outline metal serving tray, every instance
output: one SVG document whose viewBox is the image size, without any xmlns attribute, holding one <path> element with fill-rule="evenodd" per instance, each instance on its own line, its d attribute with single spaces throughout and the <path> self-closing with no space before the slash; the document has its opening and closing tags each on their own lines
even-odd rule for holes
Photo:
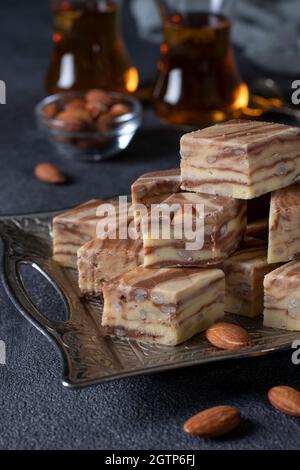
<svg viewBox="0 0 300 470">
<path fill-rule="evenodd" d="M 62 384 L 70 388 L 78 388 L 97 384 L 114 379 L 148 373 L 156 372 L 228 359 L 256 356 L 290 348 L 292 342 L 299 338 L 299 333 L 263 328 L 261 316 L 254 320 L 227 314 L 227 318 L 247 328 L 253 340 L 253 346 L 234 351 L 217 350 L 206 341 L 204 334 L 200 334 L 181 345 L 174 347 L 166 347 L 148 344 L 138 341 L 104 336 L 101 326 L 102 301 L 88 301 L 80 298 L 78 289 L 76 271 L 62 268 L 51 259 L 51 221 L 58 212 L 39 213 L 0 217 L 0 235 L 5 245 L 3 258 L 2 277 L 7 292 L 17 309 L 51 341 L 56 345 L 63 358 Z M 68 320 L 60 322 L 50 320 L 43 315 L 30 297 L 25 287 L 20 270 L 22 265 L 30 265 L 44 275 L 49 282 L 56 288 L 61 295 L 68 313 Z"/>
</svg>

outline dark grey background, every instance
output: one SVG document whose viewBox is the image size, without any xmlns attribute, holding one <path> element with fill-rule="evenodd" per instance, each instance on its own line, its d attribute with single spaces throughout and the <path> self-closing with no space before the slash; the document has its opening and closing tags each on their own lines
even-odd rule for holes
<svg viewBox="0 0 300 470">
<path fill-rule="evenodd" d="M 300 367 L 291 364 L 291 352 L 247 360 L 227 362 L 168 373 L 122 380 L 81 391 L 69 391 L 61 388 L 61 364 L 58 354 L 45 338 L 26 322 L 10 303 L 1 286 L 0 295 L 0 338 L 7 343 L 7 364 L 0 366 L 0 449 L 164 449 L 295 449 L 300 447 L 300 421 L 280 414 L 269 406 L 266 395 L 268 388 L 277 384 L 287 384 L 300 387 Z M 150 111 L 146 111 L 144 126 L 128 150 L 114 160 L 98 164 L 83 164 L 61 161 L 36 130 L 33 113 L 34 106 L 43 95 L 43 78 L 51 45 L 51 19 L 47 1 L 35 0 L 18 1 L 10 0 L 0 5 L 0 78 L 7 83 L 7 105 L 0 106 L 0 196 L 1 214 L 62 208 L 96 197 L 104 197 L 127 192 L 130 184 L 140 173 L 154 169 L 173 167 L 178 164 L 178 140 L 182 131 L 161 127 Z M 204 407 L 222 403 L 235 405 L 241 410 L 244 420 L 240 428 L 228 437 L 212 441 L 188 437 L 181 430 L 185 419 Z M 127 38 L 133 57 L 143 72 L 143 79 L 155 72 L 156 47 L 133 40 L 135 27 L 128 13 L 125 19 L 127 27 Z M 72 177 L 72 184 L 63 187 L 47 186 L 35 180 L 33 170 L 36 163 L 47 160 L 56 162 Z M 37 299 L 51 312 L 59 307 L 50 290 L 32 277 L 33 289 Z M 239 63 L 246 80 L 265 73 L 240 58 Z M 277 77 L 287 87 L 291 78 Z"/>
</svg>

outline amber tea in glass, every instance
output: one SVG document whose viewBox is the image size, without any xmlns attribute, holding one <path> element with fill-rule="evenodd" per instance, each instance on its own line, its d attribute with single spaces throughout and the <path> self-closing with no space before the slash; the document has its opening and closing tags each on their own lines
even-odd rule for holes
<svg viewBox="0 0 300 470">
<path fill-rule="evenodd" d="M 222 14 L 180 9 L 171 11 L 165 7 L 165 2 L 159 0 L 163 29 L 164 41 L 161 47 L 161 56 L 158 66 L 158 75 L 154 91 L 154 102 L 157 113 L 163 121 L 177 125 L 207 125 L 238 116 L 241 109 L 248 104 L 248 88 L 240 79 L 234 62 L 233 53 L 230 42 L 230 20 Z M 189 3 L 188 2 L 177 2 L 178 5 Z"/>
<path fill-rule="evenodd" d="M 112 91 L 125 92 L 134 92 L 138 85 L 138 74 L 136 68 L 131 66 L 120 31 L 118 18 L 119 8 L 117 1 L 107 0 L 72 0 L 68 1 L 52 0 L 51 2 L 54 20 L 54 26 L 53 41 L 54 47 L 46 79 L 46 87 L 49 94 L 62 91 L 82 91 L 94 88 L 100 88 Z"/>
</svg>

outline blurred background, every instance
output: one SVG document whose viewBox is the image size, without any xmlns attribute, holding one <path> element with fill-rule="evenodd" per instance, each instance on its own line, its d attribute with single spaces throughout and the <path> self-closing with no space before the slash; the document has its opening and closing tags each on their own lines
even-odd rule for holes
<svg viewBox="0 0 300 470">
<path fill-rule="evenodd" d="M 95 196 L 110 196 L 120 192 L 127 193 L 130 183 L 142 172 L 178 166 L 179 137 L 187 130 L 234 118 L 276 120 L 298 124 L 300 111 L 291 102 L 291 82 L 300 76 L 300 13 L 297 0 L 72 0 L 28 0 L 24 2 L 12 0 L 1 4 L 2 18 L 0 49 L 1 77 L 7 85 L 7 104 L 0 106 L 0 140 L 3 170 L 0 191 L 7 211 L 61 208 Z M 85 93 L 94 88 L 121 93 L 115 100 L 124 106 L 117 118 L 111 120 L 107 108 L 94 118 L 89 129 L 77 127 L 74 134 L 73 115 L 57 112 L 65 110 L 70 92 Z M 36 163 L 48 161 L 58 164 L 68 176 L 69 185 L 49 187 L 35 180 L 33 170 Z M 55 99 L 56 115 L 46 116 L 45 104 L 51 95 L 59 93 Z M 89 161 L 101 161 L 96 169 Z M 59 117 L 60 128 L 52 123 Z"/>
</svg>

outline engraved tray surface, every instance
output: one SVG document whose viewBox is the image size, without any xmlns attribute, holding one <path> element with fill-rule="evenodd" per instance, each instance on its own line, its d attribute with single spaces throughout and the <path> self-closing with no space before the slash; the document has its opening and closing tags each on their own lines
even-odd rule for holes
<svg viewBox="0 0 300 470">
<path fill-rule="evenodd" d="M 0 235 L 5 245 L 3 258 L 2 277 L 7 293 L 19 311 L 58 347 L 63 359 L 63 385 L 70 388 L 78 388 L 97 384 L 113 379 L 183 367 L 227 359 L 251 357 L 290 348 L 292 342 L 299 337 L 299 332 L 289 332 L 262 327 L 262 318 L 250 319 L 226 314 L 226 318 L 247 328 L 253 340 L 253 346 L 234 351 L 217 350 L 206 341 L 203 333 L 176 347 L 167 347 L 148 344 L 138 341 L 104 336 L 101 325 L 102 301 L 88 301 L 80 298 L 78 289 L 76 271 L 62 268 L 51 259 L 51 220 L 58 212 L 39 213 L 0 217 Z M 25 288 L 20 271 L 21 265 L 30 265 L 44 275 L 49 282 L 60 292 L 68 313 L 68 320 L 60 322 L 50 320 L 44 316 L 30 298 Z"/>
</svg>

